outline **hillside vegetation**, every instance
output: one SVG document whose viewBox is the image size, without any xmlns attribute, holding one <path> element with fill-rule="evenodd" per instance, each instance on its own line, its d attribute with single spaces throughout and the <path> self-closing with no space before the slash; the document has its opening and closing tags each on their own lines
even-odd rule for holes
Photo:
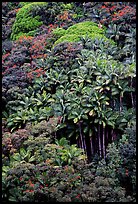
<svg viewBox="0 0 138 204">
<path fill-rule="evenodd" d="M 27 201 L 32 202 L 136 202 L 136 2 L 130 2 L 16 2 L 2 2 L 2 198 L 4 202 L 12 201 L 19 202 Z"/>
</svg>

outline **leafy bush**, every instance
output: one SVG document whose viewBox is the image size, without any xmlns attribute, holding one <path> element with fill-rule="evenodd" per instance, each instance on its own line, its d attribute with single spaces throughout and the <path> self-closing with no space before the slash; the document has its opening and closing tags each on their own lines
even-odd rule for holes
<svg viewBox="0 0 138 204">
<path fill-rule="evenodd" d="M 99 21 L 103 24 L 107 26 L 113 23 L 118 24 L 122 24 L 120 25 L 126 24 L 124 25 L 127 29 L 128 25 L 131 25 L 135 26 L 136 18 L 136 5 L 134 1 L 132 4 L 128 2 L 91 2 L 87 2 L 83 4 L 84 10 L 84 15 L 88 17 L 87 18 L 93 21 L 98 23 Z"/>
<path fill-rule="evenodd" d="M 45 142 L 43 141 L 45 137 L 50 137 L 51 141 L 55 141 L 54 140 L 56 136 L 56 127 L 59 122 L 59 119 L 54 117 L 55 118 L 50 118 L 48 122 L 44 120 L 35 125 L 33 125 L 29 123 L 27 123 L 24 129 L 19 129 L 11 133 L 7 131 L 4 132 L 2 138 L 2 149 L 3 155 L 9 157 L 13 153 L 17 151 L 22 147 L 23 147 L 23 142 L 26 140 L 28 140 L 28 144 L 29 144 L 29 140 L 28 139 L 30 136 L 33 137 L 32 143 L 34 144 L 34 147 L 38 145 L 36 144 L 40 142 L 41 143 Z M 38 140 L 40 139 L 39 137 L 42 136 L 43 140 L 42 138 L 41 142 Z M 38 142 L 36 143 L 33 141 L 38 137 L 39 138 L 35 140 Z"/>
<path fill-rule="evenodd" d="M 133 63 L 136 59 L 136 29 L 134 28 L 130 28 L 126 33 L 126 29 L 121 26 L 122 25 L 112 24 L 114 25 L 109 25 L 109 26 L 106 32 L 106 36 L 116 41 L 120 49 L 118 49 L 118 59 L 124 63 L 129 64 Z"/>
<path fill-rule="evenodd" d="M 61 147 L 61 139 L 58 143 L 59 145 L 52 144 L 48 144 L 49 140 L 48 138 L 42 137 L 42 139 L 40 135 L 40 138 L 31 138 L 23 144 L 27 147 L 26 150 L 22 149 L 18 152 L 14 154 L 10 157 L 10 162 L 8 166 L 3 166 L 3 176 L 6 180 L 3 181 L 3 193 L 8 190 L 7 194 L 3 194 L 3 198 L 4 197 L 9 200 L 13 199 L 17 201 L 22 200 L 27 200 L 24 196 L 22 198 L 22 193 L 25 192 L 27 193 L 28 188 L 27 179 L 31 172 L 31 177 L 30 182 L 35 184 L 35 196 L 39 195 L 38 198 L 43 199 L 40 190 L 40 184 L 43 188 L 43 184 L 50 187 L 49 191 L 50 195 L 49 199 L 51 200 L 52 196 L 50 192 L 52 187 L 56 186 L 60 178 L 66 178 L 61 176 L 67 173 L 70 177 L 66 176 L 67 181 L 63 180 L 63 184 L 61 180 L 61 184 L 63 190 L 65 185 L 67 189 L 77 185 L 78 181 L 78 175 L 77 171 L 74 175 L 71 174 L 74 170 L 70 162 L 74 160 L 75 161 L 84 160 L 84 156 L 81 157 L 82 150 L 80 150 L 73 145 L 71 146 L 67 145 L 67 140 Z M 13 195 L 12 192 L 16 189 L 18 184 L 21 185 L 18 192 Z M 63 162 L 67 162 L 63 169 L 58 166 L 61 165 L 60 160 Z M 49 175 L 53 174 L 55 175 L 56 171 L 58 174 L 53 178 Z M 9 183 L 6 188 L 5 185 L 7 182 Z M 25 175 L 22 177 L 23 170 Z M 15 172 L 13 176 L 10 175 Z M 47 194 L 46 192 L 45 199 L 46 199 Z M 11 185 L 13 187 L 11 190 Z"/>
<path fill-rule="evenodd" d="M 22 89 L 23 89 L 32 83 L 32 79 L 39 76 L 44 75 L 44 73 L 43 69 L 45 65 L 41 59 L 46 56 L 45 52 L 46 52 L 45 46 L 46 42 L 45 44 L 46 35 L 44 35 L 39 37 L 34 38 L 30 37 L 25 37 L 21 38 L 10 48 L 11 44 L 9 48 L 5 48 L 9 45 L 9 42 L 7 46 L 6 40 L 3 44 L 3 52 L 2 61 L 3 77 L 2 81 L 4 90 L 3 94 L 6 99 L 7 103 L 10 99 L 10 95 L 9 97 L 10 92 L 16 86 L 17 86 Z M 11 48 L 10 52 L 6 50 Z"/>
<path fill-rule="evenodd" d="M 19 7 L 22 7 L 31 3 L 32 2 L 19 2 Z"/>
<path fill-rule="evenodd" d="M 105 42 L 106 40 L 108 41 L 104 35 L 105 31 L 105 28 L 100 29 L 97 24 L 89 21 L 83 21 L 85 22 L 78 23 L 70 27 L 65 31 L 62 30 L 64 29 L 57 29 L 53 31 L 53 34 L 55 34 L 55 36 L 59 36 L 64 35 L 58 39 L 54 44 L 54 46 L 62 42 L 76 42 L 80 41 L 81 37 L 83 37 L 87 36 L 92 39 L 97 38 L 99 39 L 104 38 Z M 112 40 L 111 42 L 113 43 Z"/>
<path fill-rule="evenodd" d="M 62 202 L 136 202 L 136 129 L 135 119 L 136 111 L 136 68 L 135 15 L 135 3 L 127 2 L 74 2 L 70 3 L 66 2 L 3 2 L 2 17 L 3 30 L 2 55 L 2 135 L 2 195 L 3 201 Z M 19 40 L 12 42 L 8 39 L 11 32 L 11 27 L 14 22 L 12 38 Z M 31 19 L 35 21 L 34 25 L 28 24 Z M 33 38 L 27 35 L 35 35 Z M 17 18 L 14 24 L 15 15 Z M 23 26 L 25 21 L 28 22 Z"/>
<path fill-rule="evenodd" d="M 34 2 L 29 4 L 28 4 L 22 7 L 17 14 L 16 19 L 12 28 L 12 32 L 11 37 L 12 40 L 16 40 L 21 36 L 26 35 L 26 34 L 31 36 L 33 34 L 34 36 L 36 28 L 42 25 L 42 21 L 39 21 L 40 17 L 38 16 L 34 16 L 36 17 L 31 16 L 31 12 L 35 6 L 40 7 L 40 8 L 47 5 L 47 3 L 43 2 Z"/>
<path fill-rule="evenodd" d="M 118 144 L 118 147 L 121 158 L 122 163 L 118 169 L 118 175 L 121 185 L 126 188 L 126 192 L 134 197 L 135 200 L 136 198 L 136 160 L 136 126 L 135 121 L 132 126 L 128 127 L 125 131 L 125 132 L 122 136 L 122 138 Z"/>
<path fill-rule="evenodd" d="M 18 10 L 18 6 L 19 2 L 2 2 L 2 40 L 9 40 L 10 38 L 10 37 L 12 30 L 12 26 L 15 20 L 17 11 Z"/>
<path fill-rule="evenodd" d="M 24 141 L 27 140 L 30 134 L 26 129 L 21 129 L 19 130 L 18 130 L 12 134 L 10 132 L 6 132 L 3 134 L 2 143 L 2 152 L 5 158 L 6 155 L 8 158 L 14 153 L 18 151 L 21 147 Z"/>
<path fill-rule="evenodd" d="M 125 191 L 116 181 L 114 177 L 110 176 L 109 173 L 107 177 L 100 175 L 98 177 L 98 169 L 95 163 L 87 164 L 84 159 L 86 157 L 81 157 L 81 151 L 73 146 L 68 145 L 67 141 L 63 138 L 57 140 L 57 144 L 49 144 L 49 140 L 45 138 L 45 139 L 40 137 L 40 142 L 36 143 L 38 140 L 31 138 L 23 144 L 28 146 L 26 152 L 24 149 L 20 149 L 19 153 L 16 153 L 11 156 L 9 166 L 3 166 L 3 199 L 10 201 L 45 201 L 49 202 L 53 201 L 60 202 L 117 202 L 131 202 L 132 198 L 129 196 L 125 196 Z M 72 163 L 68 162 L 64 164 L 59 163 L 59 161 L 64 161 L 69 157 L 71 158 Z M 67 151 L 71 153 L 66 155 Z M 73 156 L 74 157 L 70 157 L 70 154 Z M 44 143 L 41 141 L 44 139 Z M 72 153 L 69 151 L 73 150 Z"/>
<path fill-rule="evenodd" d="M 12 42 L 9 40 L 5 40 L 4 42 L 3 40 L 2 47 L 2 52 L 3 54 L 6 53 L 10 52 L 12 49 Z"/>
<path fill-rule="evenodd" d="M 125 135 L 124 133 L 118 143 L 114 144 L 116 143 L 109 144 L 107 149 L 106 160 L 104 161 L 100 161 L 97 167 L 96 174 L 98 176 L 110 177 L 116 180 L 116 185 L 118 185 L 122 186 L 125 190 L 127 195 L 131 197 L 130 199 L 134 202 L 136 198 L 136 193 L 135 195 L 136 187 L 136 174 L 135 170 L 136 158 L 136 131 L 135 123 L 133 120 L 133 123 L 131 127 L 125 129 Z"/>
<path fill-rule="evenodd" d="M 118 52 L 118 58 L 126 63 L 133 63 L 136 55 L 136 51 L 135 47 L 136 43 L 135 41 L 136 37 L 135 38 L 136 20 L 136 5 L 134 1 L 132 4 L 129 2 L 105 2 L 97 3 L 89 2 L 84 4 L 84 15 L 85 15 L 91 20 L 98 23 L 101 28 L 103 25 L 107 26 L 106 35 L 107 38 L 111 38 L 112 39 L 117 43 L 120 48 Z"/>
<path fill-rule="evenodd" d="M 20 38 L 22 36 L 34 36 L 36 33 L 36 29 L 40 27 L 43 24 L 48 26 L 50 24 L 54 22 L 58 14 L 64 9 L 65 9 L 66 5 L 65 5 L 61 2 L 62 3 L 50 2 L 31 2 L 27 3 L 24 3 L 20 5 L 22 6 L 20 9 L 17 14 L 15 22 L 12 28 L 12 32 L 11 37 L 12 40 L 16 40 Z"/>
</svg>

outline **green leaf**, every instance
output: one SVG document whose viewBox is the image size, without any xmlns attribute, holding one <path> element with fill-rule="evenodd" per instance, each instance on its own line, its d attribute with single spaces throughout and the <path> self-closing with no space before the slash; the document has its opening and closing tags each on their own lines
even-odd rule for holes
<svg viewBox="0 0 138 204">
<path fill-rule="evenodd" d="M 102 123 L 104 128 L 105 128 L 106 124 L 103 120 Z"/>
<path fill-rule="evenodd" d="M 76 118 L 73 120 L 75 124 L 76 123 L 78 122 L 78 118 Z"/>
<path fill-rule="evenodd" d="M 106 101 L 105 104 L 108 105 L 109 105 L 109 102 Z"/>
<path fill-rule="evenodd" d="M 9 201 L 16 202 L 17 202 L 16 198 L 12 196 L 10 196 L 9 199 Z"/>
<path fill-rule="evenodd" d="M 105 89 L 109 91 L 110 89 L 110 87 L 105 87 Z"/>
<path fill-rule="evenodd" d="M 101 76 L 101 73 L 96 71 L 97 72 L 94 72 L 95 75 L 100 76 Z"/>
<path fill-rule="evenodd" d="M 129 122 L 124 118 L 120 121 L 123 123 Z"/>
<path fill-rule="evenodd" d="M 40 118 L 39 116 L 39 120 L 44 120 L 48 117 L 45 116 L 41 116 Z"/>
<path fill-rule="evenodd" d="M 18 117 L 15 117 L 14 121 L 17 122 L 15 121 L 22 120 L 22 118 L 17 116 Z"/>
<path fill-rule="evenodd" d="M 86 115 L 82 115 L 82 118 L 87 120 L 88 118 L 88 116 Z"/>
<path fill-rule="evenodd" d="M 99 119 L 95 119 L 94 122 L 97 123 L 99 122 Z"/>
<path fill-rule="evenodd" d="M 56 101 L 52 98 L 50 98 L 46 101 L 49 102 L 54 102 Z"/>
<path fill-rule="evenodd" d="M 84 112 L 85 114 L 89 112 L 90 110 L 91 109 L 86 109 Z"/>
<path fill-rule="evenodd" d="M 68 136 L 69 138 L 73 136 L 74 132 L 73 130 Z"/>
<path fill-rule="evenodd" d="M 21 158 L 19 153 L 15 153 L 11 158 L 16 161 L 21 161 Z"/>
<path fill-rule="evenodd" d="M 20 155 L 23 157 L 25 157 L 27 153 L 25 149 L 23 148 L 21 148 L 20 151 Z"/>
<path fill-rule="evenodd" d="M 21 101 L 20 100 L 20 104 L 25 105 L 26 103 L 27 102 Z"/>
<path fill-rule="evenodd" d="M 113 96 L 119 94 L 119 92 L 117 91 L 112 91 L 112 94 Z"/>
<path fill-rule="evenodd" d="M 31 162 L 35 161 L 35 157 L 33 155 L 30 159 L 29 157 L 29 162 Z"/>
<path fill-rule="evenodd" d="M 98 91 L 101 92 L 105 89 L 102 88 Z"/>
<path fill-rule="evenodd" d="M 37 102 L 38 107 L 39 105 L 43 105 L 44 104 L 40 101 Z"/>
<path fill-rule="evenodd" d="M 44 180 L 40 179 L 38 179 L 41 184 L 44 184 Z M 38 185 L 38 187 L 39 187 L 39 186 Z"/>
<path fill-rule="evenodd" d="M 93 82 L 89 79 L 87 79 L 86 82 L 91 83 Z"/>
<path fill-rule="evenodd" d="M 3 172 L 6 172 L 10 170 L 10 167 L 8 166 L 3 166 L 2 169 Z"/>
<path fill-rule="evenodd" d="M 15 131 L 16 127 L 16 126 L 12 128 L 11 131 L 12 133 L 14 129 Z"/>
<path fill-rule="evenodd" d="M 68 120 L 74 119 L 74 115 L 69 115 L 68 118 Z"/>
<path fill-rule="evenodd" d="M 3 111 L 2 114 L 5 118 L 8 118 L 8 113 L 5 111 Z"/>
<path fill-rule="evenodd" d="M 98 86 L 94 87 L 95 90 L 97 90 L 101 89 L 101 86 Z"/>
<path fill-rule="evenodd" d="M 78 113 L 74 111 L 71 113 L 76 116 L 78 116 Z"/>
<path fill-rule="evenodd" d="M 69 166 L 71 163 L 71 159 L 69 157 L 68 162 Z"/>
<path fill-rule="evenodd" d="M 31 114 L 34 114 L 34 110 L 33 112 L 32 108 L 30 108 L 29 111 Z"/>
<path fill-rule="evenodd" d="M 108 121 L 107 120 L 107 124 L 110 126 L 114 127 L 114 124 L 112 122 Z"/>
<path fill-rule="evenodd" d="M 110 83 L 110 79 L 108 80 L 106 80 L 105 84 L 109 84 Z"/>
<path fill-rule="evenodd" d="M 7 125 L 7 127 L 10 127 L 14 125 L 14 122 L 8 122 Z"/>
<path fill-rule="evenodd" d="M 94 116 L 95 115 L 94 110 L 91 110 L 89 113 L 90 116 Z"/>
</svg>

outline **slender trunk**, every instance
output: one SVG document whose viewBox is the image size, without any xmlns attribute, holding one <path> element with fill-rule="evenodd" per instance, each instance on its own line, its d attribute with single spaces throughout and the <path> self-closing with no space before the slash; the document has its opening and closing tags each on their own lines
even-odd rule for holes
<svg viewBox="0 0 138 204">
<path fill-rule="evenodd" d="M 120 96 L 120 114 L 122 111 L 122 96 Z"/>
<path fill-rule="evenodd" d="M 84 150 L 85 148 L 83 142 L 83 138 L 81 130 L 81 124 L 79 122 L 79 129 L 80 135 L 81 145 Z"/>
<path fill-rule="evenodd" d="M 79 147 L 79 144 L 78 139 L 76 139 L 77 147 Z"/>
<path fill-rule="evenodd" d="M 108 127 L 106 130 L 106 147 L 108 144 Z"/>
<path fill-rule="evenodd" d="M 83 139 L 81 133 L 80 136 L 80 140 L 81 148 L 84 149 L 83 143 Z"/>
<path fill-rule="evenodd" d="M 113 128 L 111 131 L 111 142 L 113 142 Z"/>
<path fill-rule="evenodd" d="M 78 138 L 79 148 L 82 148 L 81 142 L 81 138 L 79 136 Z"/>
<path fill-rule="evenodd" d="M 132 108 L 134 108 L 134 103 L 133 92 L 131 90 L 131 96 Z M 133 88 L 132 81 L 132 76 L 131 79 L 131 88 Z"/>
<path fill-rule="evenodd" d="M 91 151 L 91 155 L 93 155 L 94 151 L 93 153 L 93 148 L 92 137 L 90 137 L 90 143 Z"/>
<path fill-rule="evenodd" d="M 99 149 L 99 154 L 101 158 L 101 145 L 100 132 L 100 124 L 98 124 L 98 137 Z"/>
<path fill-rule="evenodd" d="M 134 108 L 134 104 L 133 93 L 131 91 L 131 96 L 132 108 Z"/>
<path fill-rule="evenodd" d="M 84 149 L 87 155 L 86 141 L 84 134 L 83 136 L 84 148 Z"/>
<path fill-rule="evenodd" d="M 106 126 L 105 133 L 105 150 L 107 147 L 110 142 L 110 127 Z"/>
<path fill-rule="evenodd" d="M 105 127 L 103 125 L 103 139 L 102 137 L 103 141 L 103 156 L 105 160 Z"/>
<path fill-rule="evenodd" d="M 86 148 L 86 142 L 85 135 L 83 135 L 81 125 L 79 122 L 79 127 L 80 135 L 82 139 L 83 148 L 86 153 L 87 153 Z"/>
</svg>

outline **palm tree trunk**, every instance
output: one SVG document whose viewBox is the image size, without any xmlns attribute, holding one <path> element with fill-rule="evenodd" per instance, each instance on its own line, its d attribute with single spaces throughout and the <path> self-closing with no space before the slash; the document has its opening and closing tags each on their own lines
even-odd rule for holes
<svg viewBox="0 0 138 204">
<path fill-rule="evenodd" d="M 106 147 L 108 144 L 108 128 L 106 128 Z"/>
<path fill-rule="evenodd" d="M 83 138 L 81 128 L 81 124 L 79 122 L 79 129 L 80 135 L 81 145 L 84 150 L 85 150 L 85 148 Z"/>
<path fill-rule="evenodd" d="M 84 149 L 83 143 L 83 139 L 81 133 L 80 134 L 80 138 L 81 148 Z"/>
<path fill-rule="evenodd" d="M 78 148 L 81 148 L 80 138 L 78 136 L 77 140 L 77 144 Z"/>
<path fill-rule="evenodd" d="M 113 128 L 111 131 L 111 142 L 113 142 Z"/>
<path fill-rule="evenodd" d="M 90 141 L 91 151 L 91 155 L 93 155 L 94 151 L 93 153 L 93 148 L 92 137 L 90 137 Z"/>
<path fill-rule="evenodd" d="M 100 124 L 98 124 L 98 138 L 99 150 L 99 154 L 101 158 L 101 145 L 100 132 Z"/>
<path fill-rule="evenodd" d="M 103 124 L 103 139 L 102 137 L 103 141 L 103 156 L 105 160 L 105 128 Z"/>
<path fill-rule="evenodd" d="M 87 151 L 86 142 L 85 135 L 83 135 L 84 148 L 84 149 L 87 155 Z"/>
<path fill-rule="evenodd" d="M 120 114 L 122 111 L 122 96 L 120 94 Z"/>
</svg>

